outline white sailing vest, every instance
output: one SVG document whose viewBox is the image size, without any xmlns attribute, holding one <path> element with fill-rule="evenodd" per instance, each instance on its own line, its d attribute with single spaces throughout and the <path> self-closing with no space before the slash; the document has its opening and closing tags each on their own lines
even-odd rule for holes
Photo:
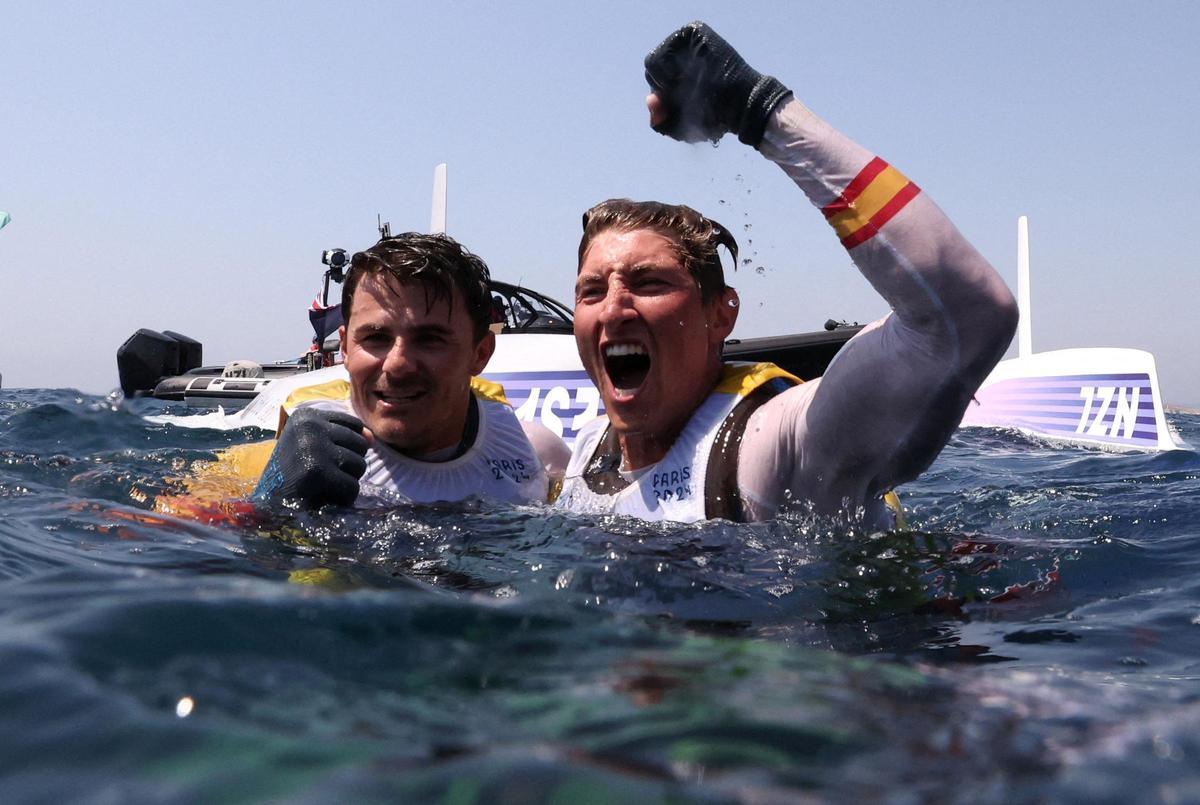
<svg viewBox="0 0 1200 805">
<path fill-rule="evenodd" d="M 792 384 L 800 381 L 772 364 L 731 364 L 725 366 L 722 378 L 715 389 L 697 409 L 665 456 L 654 465 L 632 472 L 619 472 L 622 488 L 609 490 L 595 478 L 601 472 L 613 477 L 621 461 L 620 451 L 604 445 L 609 423 L 607 417 L 600 417 L 584 426 L 577 438 L 556 505 L 575 512 L 623 514 L 649 520 L 692 522 L 707 519 L 708 502 L 706 495 L 710 458 L 718 432 L 735 407 L 754 390 L 776 378 L 784 378 Z"/>
<path fill-rule="evenodd" d="M 498 385 L 472 378 L 472 391 L 475 395 L 479 414 L 478 428 L 473 444 L 460 456 L 445 462 L 420 461 L 403 455 L 379 441 L 375 442 L 366 453 L 367 469 L 360 481 L 360 503 L 374 498 L 414 502 L 457 501 L 473 497 L 484 497 L 515 503 L 545 502 L 547 498 L 548 479 L 540 461 Z M 303 406 L 342 411 L 355 415 L 349 396 L 349 385 L 343 380 L 306 389 L 302 399 L 289 398 L 284 407 L 289 413 Z"/>
</svg>

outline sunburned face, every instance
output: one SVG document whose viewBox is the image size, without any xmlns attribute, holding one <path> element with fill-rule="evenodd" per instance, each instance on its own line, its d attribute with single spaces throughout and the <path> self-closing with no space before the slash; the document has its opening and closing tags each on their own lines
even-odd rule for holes
<svg viewBox="0 0 1200 805">
<path fill-rule="evenodd" d="M 477 344 L 461 293 L 455 288 L 453 305 L 442 299 L 427 310 L 426 291 L 422 284 L 401 284 L 390 276 L 366 276 L 356 288 L 349 323 L 341 329 L 342 349 L 352 388 L 351 397 L 356 412 L 377 438 L 408 456 L 419 457 L 459 444 L 469 409 L 469 379 L 483 370 L 495 347 L 495 338 L 490 332 Z"/>
<path fill-rule="evenodd" d="M 622 231 L 606 230 L 592 240 L 577 276 L 574 330 L 580 355 L 588 374 L 600 390 L 611 424 L 619 436 L 628 466 L 635 468 L 658 461 L 716 382 L 720 371 L 720 347 L 731 331 L 736 317 L 735 294 L 730 288 L 705 304 L 695 281 L 685 269 L 671 240 L 651 230 Z"/>
</svg>

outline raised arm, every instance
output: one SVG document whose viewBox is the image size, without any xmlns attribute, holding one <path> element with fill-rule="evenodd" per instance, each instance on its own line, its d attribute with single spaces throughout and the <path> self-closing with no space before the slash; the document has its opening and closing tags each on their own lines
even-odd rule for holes
<svg viewBox="0 0 1200 805">
<path fill-rule="evenodd" d="M 802 490 L 823 508 L 867 501 L 916 476 L 932 462 L 958 424 L 975 390 L 1007 349 L 1016 326 L 1016 305 L 1005 283 L 924 192 L 893 167 L 840 134 L 798 102 L 790 99 L 776 110 L 758 150 L 781 167 L 821 211 L 861 272 L 894 311 L 847 343 L 817 385 L 785 394 L 763 413 L 763 435 L 772 430 L 766 417 L 779 417 L 780 470 L 794 493 Z"/>
<path fill-rule="evenodd" d="M 1016 326 L 1016 305 L 1004 282 L 927 196 L 896 169 L 843 136 L 794 99 L 777 79 L 757 73 L 722 39 L 700 22 L 679 30 L 647 57 L 647 77 L 654 92 L 649 102 L 654 128 L 678 139 L 714 138 L 731 131 L 782 167 L 824 215 L 864 276 L 893 308 L 893 313 L 868 328 L 844 347 L 821 380 L 787 392 L 764 406 L 749 423 L 739 462 L 739 481 L 754 516 L 769 516 L 786 496 L 810 500 L 821 512 L 870 503 L 893 486 L 916 476 L 932 461 L 956 427 L 973 393 L 1007 348 Z"/>
</svg>

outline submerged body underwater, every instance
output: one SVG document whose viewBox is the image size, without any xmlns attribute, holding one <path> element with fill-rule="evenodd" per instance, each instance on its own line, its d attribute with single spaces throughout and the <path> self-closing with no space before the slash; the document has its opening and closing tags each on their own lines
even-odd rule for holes
<svg viewBox="0 0 1200 805">
<path fill-rule="evenodd" d="M 306 512 L 280 510 L 218 526 L 150 514 L 152 501 L 192 465 L 231 444 L 262 438 L 262 432 L 188 429 L 142 419 L 168 409 L 153 400 L 122 401 L 59 390 L 5 390 L 0 398 L 0 778 L 11 800 L 156 801 L 165 799 L 491 801 L 786 801 L 1200 801 L 1200 455 L 1192 451 L 1120 454 L 1046 444 L 1006 430 L 962 429 L 923 478 L 900 489 L 909 529 L 884 535 L 800 513 L 762 524 L 661 524 L 486 503 Z M 1176 414 L 1171 419 L 1187 442 L 1200 445 L 1200 415 Z"/>
</svg>

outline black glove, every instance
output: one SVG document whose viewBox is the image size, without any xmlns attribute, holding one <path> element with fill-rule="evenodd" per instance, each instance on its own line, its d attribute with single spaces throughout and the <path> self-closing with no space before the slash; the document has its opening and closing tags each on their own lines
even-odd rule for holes
<svg viewBox="0 0 1200 805">
<path fill-rule="evenodd" d="M 792 92 L 774 77 L 757 72 L 721 37 L 705 23 L 696 21 L 682 27 L 670 35 L 645 58 L 646 80 L 663 103 L 668 116 L 654 129 L 660 133 L 687 142 L 718 139 L 727 132 L 734 132 L 743 143 L 756 147 L 761 142 L 770 114 Z"/>
<path fill-rule="evenodd" d="M 359 480 L 366 470 L 365 455 L 369 445 L 363 434 L 363 421 L 347 413 L 302 407 L 289 418 L 256 488 L 254 498 L 259 500 L 298 499 L 307 506 L 314 507 L 326 504 L 351 505 L 359 494 Z"/>
</svg>

